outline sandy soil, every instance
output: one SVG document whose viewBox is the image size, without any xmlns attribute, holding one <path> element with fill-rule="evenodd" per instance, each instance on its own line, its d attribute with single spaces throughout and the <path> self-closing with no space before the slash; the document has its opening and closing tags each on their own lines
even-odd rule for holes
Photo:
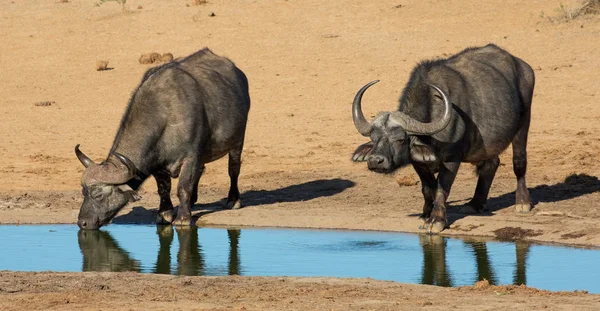
<svg viewBox="0 0 600 311">
<path fill-rule="evenodd" d="M 483 282 L 471 287 L 447 288 L 419 285 L 411 285 L 363 279 L 304 278 L 222 277 L 194 277 L 159 275 L 144 275 L 133 273 L 24 273 L 0 272 L 0 309 L 5 310 L 47 310 L 51 309 L 72 310 L 92 309 L 117 310 L 173 310 L 190 309 L 213 310 L 413 310 L 422 308 L 429 310 L 481 310 L 484 305 L 485 309 L 504 310 L 596 310 L 600 301 L 600 295 L 591 295 L 579 292 L 548 292 L 522 286 L 492 286 Z"/>
<path fill-rule="evenodd" d="M 0 42 L 2 47 L 0 85 L 0 223 L 75 223 L 81 198 L 79 183 L 82 167 L 72 152 L 78 142 L 87 154 L 100 161 L 107 154 L 129 96 L 150 65 L 139 65 L 140 54 L 155 52 L 184 56 L 208 45 L 215 53 L 230 57 L 246 73 L 250 81 L 252 101 L 240 185 L 245 208 L 233 211 L 215 208 L 228 191 L 229 183 L 224 159 L 209 165 L 200 185 L 200 203 L 195 207 L 199 224 L 339 228 L 417 232 L 422 202 L 418 180 L 412 168 L 401 169 L 395 176 L 378 175 L 348 160 L 353 149 L 364 140 L 352 125 L 350 103 L 357 89 L 374 78 L 382 81 L 365 95 L 363 107 L 368 115 L 397 108 L 397 99 L 412 67 L 421 59 L 447 56 L 469 46 L 496 43 L 533 65 L 537 77 L 529 142 L 528 185 L 536 205 L 530 214 L 516 214 L 512 209 L 516 181 L 513 174 L 510 149 L 504 155 L 490 194 L 489 213 L 471 216 L 455 213 L 458 206 L 470 199 L 476 184 L 472 168 L 464 164 L 450 195 L 450 227 L 444 235 L 473 235 L 494 237 L 500 228 L 521 228 L 528 240 L 600 247 L 600 185 L 599 88 L 600 17 L 594 14 L 566 20 L 557 1 L 396 1 L 248 1 L 232 3 L 216 0 L 195 7 L 190 1 L 127 0 L 127 13 L 114 1 L 95 6 L 92 1 L 17 1 L 0 2 Z M 280 308 L 341 309 L 356 300 L 355 308 L 393 308 L 389 303 L 412 306 L 431 301 L 438 308 L 455 304 L 462 308 L 486 302 L 492 308 L 532 307 L 536 303 L 567 308 L 576 301 L 599 303 L 597 298 L 554 295 L 552 302 L 523 290 L 507 297 L 488 292 L 350 280 L 286 280 L 283 288 L 278 280 L 254 278 L 189 279 L 227 292 L 226 286 L 248 286 L 248 293 L 254 293 L 258 284 L 272 290 L 276 299 L 235 291 L 245 298 L 240 302 L 223 293 L 196 306 L 197 295 L 172 296 L 186 289 L 176 284 L 184 279 L 169 278 L 163 293 L 183 308 Z M 34 286 L 11 294 L 2 287 L 2 302 L 28 308 L 32 294 L 51 306 L 56 291 L 83 303 L 76 280 L 110 280 L 112 288 L 124 287 L 114 275 L 44 274 L 5 274 L 25 284 L 44 279 L 49 281 L 40 288 Z M 152 223 L 158 203 L 155 184 L 150 180 L 140 192 L 145 199 L 125 209 L 114 221 L 122 223 Z M 110 291 L 98 293 L 97 303 L 109 297 L 135 308 L 140 301 Z M 158 288 L 159 276 L 127 275 L 132 281 Z M 299 308 L 282 298 L 293 291 L 305 298 Z M 146 306 L 160 308 L 162 302 L 140 299 Z M 336 290 L 335 303 L 320 292 Z M 99 61 L 108 61 L 107 70 L 95 71 Z M 579 1 L 565 1 L 564 11 L 575 7 Z M 299 291 L 304 286 L 315 289 L 309 293 Z"/>
</svg>

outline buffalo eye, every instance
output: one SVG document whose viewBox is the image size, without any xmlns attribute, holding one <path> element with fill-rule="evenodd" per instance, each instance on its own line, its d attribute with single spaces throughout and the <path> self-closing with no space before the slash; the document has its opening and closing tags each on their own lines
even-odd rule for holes
<svg viewBox="0 0 600 311">
<path fill-rule="evenodd" d="M 102 200 L 104 197 L 112 192 L 112 189 L 106 189 L 102 187 L 103 188 L 94 188 L 90 189 L 89 193 L 91 198 L 95 200 Z"/>
</svg>

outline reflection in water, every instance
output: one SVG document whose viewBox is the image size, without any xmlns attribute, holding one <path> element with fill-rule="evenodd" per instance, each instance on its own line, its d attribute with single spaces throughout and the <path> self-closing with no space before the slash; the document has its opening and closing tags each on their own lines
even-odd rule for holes
<svg viewBox="0 0 600 311">
<path fill-rule="evenodd" d="M 177 275 L 183 275 L 193 276 L 196 275 L 204 275 L 204 261 L 201 248 L 199 245 L 197 227 L 186 227 L 182 228 L 176 228 L 179 245 L 179 250 L 177 256 L 178 261 L 177 264 Z"/>
<path fill-rule="evenodd" d="M 516 241 L 516 270 L 514 276 L 513 283 L 517 285 L 527 284 L 526 279 L 526 262 L 529 252 L 530 244 L 524 241 Z"/>
<path fill-rule="evenodd" d="M 150 269 L 152 273 L 186 275 L 208 275 L 220 271 L 229 275 L 242 275 L 241 266 L 239 240 L 241 236 L 241 229 L 231 229 L 227 230 L 229 245 L 227 268 L 222 270 L 207 269 L 204 252 L 199 240 L 199 231 L 197 227 L 175 229 L 171 226 L 156 226 L 156 232 L 159 244 L 155 263 Z M 133 258 L 127 251 L 122 248 L 109 232 L 103 231 L 86 231 L 80 230 L 78 234 L 79 247 L 83 256 L 83 271 L 133 271 L 142 272 L 141 263 Z M 422 264 L 420 283 L 448 287 L 463 283 L 464 275 L 451 275 L 448 265 L 446 254 L 449 240 L 441 236 L 431 235 L 419 235 L 419 244 L 421 248 Z M 476 269 L 476 281 L 486 279 L 492 284 L 499 284 L 498 272 L 493 270 L 488 243 L 480 241 L 463 241 L 464 245 L 472 251 L 465 254 L 467 259 L 471 253 L 473 260 L 466 259 L 473 263 Z M 518 285 L 527 283 L 526 274 L 526 262 L 529 254 L 530 244 L 523 241 L 514 242 L 516 250 L 516 260 L 514 264 L 513 283 Z M 179 248 L 175 259 L 171 249 L 176 234 Z M 377 251 L 372 248 L 363 250 L 376 256 Z M 372 242 L 359 242 L 368 245 L 380 245 Z M 346 247 L 341 247 L 338 251 L 345 251 Z M 385 247 L 384 251 L 390 251 Z"/>
<path fill-rule="evenodd" d="M 156 232 L 159 240 L 159 248 L 156 262 L 152 270 L 153 273 L 186 275 L 190 276 L 205 275 L 205 265 L 203 253 L 199 241 L 197 227 L 173 229 L 173 226 L 157 226 Z M 83 255 L 83 271 L 141 271 L 140 263 L 130 257 L 129 253 L 122 249 L 114 239 L 109 232 L 97 230 L 93 231 L 80 230 L 78 234 L 80 248 Z M 230 246 L 229 250 L 228 271 L 229 275 L 239 275 L 241 271 L 240 259 L 238 246 L 240 234 L 240 230 L 231 229 L 227 231 Z M 171 255 L 171 249 L 174 236 L 176 230 L 179 247 L 176 270 L 172 272 Z"/>
<path fill-rule="evenodd" d="M 422 248 L 423 258 L 422 277 L 421 284 L 435 285 L 448 287 L 452 286 L 451 279 L 446 269 L 446 239 L 437 235 L 419 235 L 419 241 Z"/>
<path fill-rule="evenodd" d="M 82 271 L 112 271 L 116 272 L 123 271 L 134 271 L 138 272 L 141 270 L 139 262 L 131 258 L 127 252 L 121 248 L 108 232 L 96 230 L 91 231 L 81 230 L 78 233 L 78 242 L 83 258 L 83 266 Z"/>
<path fill-rule="evenodd" d="M 171 253 L 170 251 L 174 233 L 173 227 L 170 225 L 158 225 L 157 228 L 157 233 L 159 240 L 159 250 L 156 262 L 154 269 L 153 268 L 154 273 L 163 274 L 171 274 Z"/>
<path fill-rule="evenodd" d="M 237 229 L 229 229 L 227 230 L 230 246 L 229 250 L 228 273 L 230 275 L 240 275 L 241 270 L 240 265 L 238 245 L 240 234 L 241 236 L 241 230 Z"/>
<path fill-rule="evenodd" d="M 464 243 L 471 247 L 475 255 L 477 270 L 477 281 L 480 281 L 484 279 L 488 280 L 491 285 L 497 285 L 498 281 L 493 270 L 491 266 L 490 260 L 488 255 L 487 246 L 485 242 L 475 241 L 465 241 Z"/>
<path fill-rule="evenodd" d="M 450 272 L 446 270 L 446 239 L 440 236 L 420 235 L 419 240 L 422 248 L 423 256 L 423 263 L 421 284 L 425 284 L 443 286 L 452 286 L 452 281 L 450 276 Z M 490 284 L 497 285 L 498 279 L 492 267 L 488 251 L 486 242 L 474 241 L 464 241 L 473 251 L 477 272 L 477 281 L 487 279 Z M 516 262 L 513 283 L 517 285 L 526 284 L 526 262 L 529 251 L 530 244 L 524 241 L 515 241 L 516 251 Z"/>
</svg>

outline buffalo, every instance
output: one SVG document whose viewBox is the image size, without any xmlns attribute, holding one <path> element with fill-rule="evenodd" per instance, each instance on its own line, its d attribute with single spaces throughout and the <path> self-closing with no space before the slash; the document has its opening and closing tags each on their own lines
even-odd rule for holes
<svg viewBox="0 0 600 311">
<path fill-rule="evenodd" d="M 78 217 L 78 226 L 83 229 L 96 229 L 110 221 L 126 204 L 141 199 L 136 191 L 148 176 L 152 175 L 157 182 L 160 199 L 158 222 L 186 226 L 191 225 L 191 208 L 198 198 L 198 184 L 206 164 L 229 154 L 229 174 L 231 182 L 226 204 L 227 208 L 239 208 L 241 204 L 238 181 L 241 165 L 241 157 L 250 102 L 247 79 L 244 73 L 228 59 L 217 55 L 206 48 L 191 55 L 148 70 L 130 99 L 111 149 L 105 161 L 97 164 L 79 150 L 79 144 L 75 148 L 76 156 L 85 167 L 81 180 L 84 198 Z M 180 203 L 175 220 L 170 196 L 171 188 L 171 178 L 178 178 L 177 195 Z"/>
<path fill-rule="evenodd" d="M 526 150 L 535 78 L 534 71 L 526 62 L 495 45 L 490 44 L 482 47 L 468 48 L 449 58 L 422 62 L 414 68 L 399 100 L 398 111 L 379 113 L 372 122 L 367 121 L 362 112 L 361 101 L 364 91 L 378 81 L 370 82 L 361 88 L 356 95 L 353 104 L 353 122 L 359 133 L 370 138 L 370 142 L 360 145 L 352 156 L 353 161 L 366 161 L 369 169 L 381 173 L 390 173 L 399 168 L 411 164 L 421 180 L 424 203 L 422 216 L 423 222 L 422 228 L 431 233 L 439 233 L 447 227 L 446 202 L 461 162 L 473 163 L 477 168 L 478 180 L 473 198 L 460 211 L 464 213 L 476 213 L 485 209 L 489 190 L 500 162 L 499 156 L 511 143 L 513 151 L 513 169 L 517 179 L 515 209 L 520 212 L 528 212 L 531 208 L 531 201 L 525 178 L 527 165 L 527 155 Z"/>
</svg>

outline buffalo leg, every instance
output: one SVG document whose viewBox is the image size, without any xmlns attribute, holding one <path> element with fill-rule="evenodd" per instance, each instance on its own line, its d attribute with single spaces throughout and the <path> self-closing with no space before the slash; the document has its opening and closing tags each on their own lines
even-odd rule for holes
<svg viewBox="0 0 600 311">
<path fill-rule="evenodd" d="M 489 193 L 490 188 L 492 184 L 496 172 L 500 162 L 499 157 L 496 157 L 482 162 L 477 165 L 477 171 L 479 176 L 475 192 L 473 197 L 469 203 L 465 206 L 461 208 L 460 212 L 468 214 L 478 213 L 486 209 L 486 204 Z"/>
<path fill-rule="evenodd" d="M 157 224 L 170 224 L 173 220 L 174 217 L 173 212 L 173 205 L 170 197 L 171 187 L 171 178 L 168 172 L 162 171 L 157 171 L 152 174 L 156 181 L 157 185 L 158 193 L 160 198 L 160 202 L 159 209 L 157 217 Z"/>
<path fill-rule="evenodd" d="M 427 221 L 425 222 L 424 227 L 429 233 L 438 233 L 442 231 L 446 228 L 447 223 L 446 206 L 446 202 L 450 192 L 450 190 L 460 166 L 460 162 L 447 162 L 441 164 L 437 180 L 438 184 L 437 185 L 433 207 L 431 214 Z"/>
<path fill-rule="evenodd" d="M 513 169 L 517 179 L 517 188 L 515 193 L 516 195 L 515 210 L 519 212 L 529 212 L 531 209 L 531 201 L 528 189 L 527 189 L 525 176 L 527 167 L 527 154 L 526 150 L 529 126 L 530 122 L 530 112 L 527 111 L 521 127 L 512 141 L 513 153 Z"/>
<path fill-rule="evenodd" d="M 424 199 L 423 213 L 422 213 L 421 218 L 424 222 L 430 217 L 433 207 L 433 203 L 435 196 L 436 186 L 436 182 L 434 174 L 430 172 L 427 168 L 417 165 L 413 165 L 413 167 L 417 173 L 421 181 L 422 188 L 422 192 Z"/>
<path fill-rule="evenodd" d="M 241 159 L 242 147 L 229 151 L 229 158 L 228 171 L 230 178 L 230 188 L 226 204 L 226 208 L 231 209 L 237 209 L 241 207 L 240 193 L 238 187 L 238 178 L 240 173 L 241 165 Z"/>
<path fill-rule="evenodd" d="M 200 168 L 199 175 L 199 176 L 193 188 L 193 191 L 191 200 L 192 204 L 193 204 L 197 203 L 198 199 L 198 191 L 199 183 L 200 179 L 203 174 L 205 170 L 205 166 L 204 165 Z"/>
<path fill-rule="evenodd" d="M 201 172 L 200 167 L 203 165 L 195 158 L 189 158 L 184 161 L 181 170 L 177 192 L 179 200 L 179 207 L 177 217 L 173 223 L 178 226 L 191 226 L 191 214 L 192 198 L 194 191 L 194 186 L 198 184 Z"/>
</svg>

